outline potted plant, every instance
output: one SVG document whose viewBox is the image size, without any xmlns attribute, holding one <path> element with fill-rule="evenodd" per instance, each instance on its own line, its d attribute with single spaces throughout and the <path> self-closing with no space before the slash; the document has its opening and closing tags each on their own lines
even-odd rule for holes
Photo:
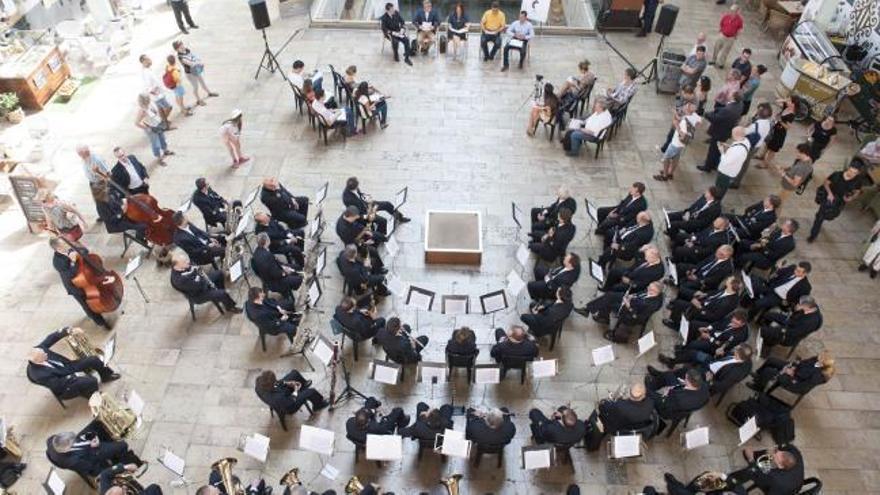
<svg viewBox="0 0 880 495">
<path fill-rule="evenodd" d="M 4 93 L 0 93 L 0 113 L 6 117 L 8 121 L 14 124 L 20 123 L 24 118 L 24 113 L 20 105 L 19 98 L 15 92 L 6 92 Z"/>
</svg>

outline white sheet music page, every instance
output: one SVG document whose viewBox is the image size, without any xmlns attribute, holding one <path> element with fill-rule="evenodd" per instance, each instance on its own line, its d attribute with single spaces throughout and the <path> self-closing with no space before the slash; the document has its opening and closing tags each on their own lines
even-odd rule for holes
<svg viewBox="0 0 880 495">
<path fill-rule="evenodd" d="M 604 271 L 601 265 L 590 259 L 590 266 L 591 276 L 595 279 L 600 283 L 604 284 Z"/>
<path fill-rule="evenodd" d="M 635 457 L 640 455 L 640 435 L 622 435 L 613 437 L 613 446 L 612 450 L 613 454 L 613 458 Z"/>
<path fill-rule="evenodd" d="M 654 332 L 652 330 L 637 340 L 637 344 L 638 348 L 638 355 L 640 356 L 648 351 L 653 348 L 656 344 Z"/>
<path fill-rule="evenodd" d="M 399 368 L 397 368 L 386 366 L 380 363 L 374 363 L 373 379 L 377 382 L 392 385 L 398 384 Z"/>
<path fill-rule="evenodd" d="M 326 464 L 321 470 L 320 475 L 328 479 L 332 480 L 336 480 L 339 474 L 339 470 L 330 464 Z"/>
<path fill-rule="evenodd" d="M 588 214 L 593 221 L 598 223 L 598 210 L 596 206 L 591 202 L 587 200 L 587 210 Z"/>
<path fill-rule="evenodd" d="M 684 434 L 685 448 L 689 450 L 710 444 L 709 443 L 709 427 L 699 427 L 687 432 Z"/>
<path fill-rule="evenodd" d="M 234 282 L 239 280 L 243 274 L 242 259 L 240 258 L 234 263 L 230 266 L 229 273 L 230 279 Z"/>
<path fill-rule="evenodd" d="M 421 310 L 426 311 L 430 311 L 432 304 L 432 296 L 411 288 L 409 294 L 409 296 L 407 304 Z"/>
<path fill-rule="evenodd" d="M 674 264 L 670 258 L 666 258 L 667 267 L 667 271 L 672 279 L 675 286 L 679 285 L 678 275 L 675 263 Z"/>
<path fill-rule="evenodd" d="M 124 274 L 125 277 L 129 277 L 132 273 L 138 269 L 142 262 L 142 255 L 137 255 L 129 260 L 126 266 Z"/>
<path fill-rule="evenodd" d="M 105 342 L 102 348 L 103 352 L 102 359 L 103 363 L 106 365 L 111 361 L 115 354 L 116 348 L 116 338 L 115 333 L 112 337 Z"/>
<path fill-rule="evenodd" d="M 300 432 L 300 448 L 323 455 L 331 456 L 333 453 L 335 434 L 333 431 L 310 426 L 302 424 Z"/>
<path fill-rule="evenodd" d="M 490 313 L 506 309 L 506 300 L 503 295 L 504 294 L 499 293 L 492 296 L 483 299 L 483 303 L 485 307 L 485 312 Z"/>
<path fill-rule="evenodd" d="M 679 333 L 682 339 L 682 345 L 687 344 L 689 333 L 689 323 L 683 315 L 681 317 L 679 327 Z"/>
<path fill-rule="evenodd" d="M 754 290 L 751 278 L 743 269 L 741 272 L 741 278 L 748 292 L 750 298 L 754 298 L 755 296 Z"/>
<path fill-rule="evenodd" d="M 309 288 L 308 294 L 309 306 L 313 306 L 320 297 L 321 293 L 318 285 L 317 280 L 312 282 Z"/>
<path fill-rule="evenodd" d="M 531 363 L 533 378 L 549 378 L 557 375 L 558 371 L 558 360 L 554 359 L 545 359 L 543 360 L 536 360 Z"/>
<path fill-rule="evenodd" d="M 447 369 L 445 363 L 437 363 L 441 366 L 430 366 L 429 363 L 421 362 L 420 367 L 422 382 L 430 384 L 435 377 L 437 385 L 446 383 L 447 373 Z"/>
<path fill-rule="evenodd" d="M 475 383 L 480 384 L 495 384 L 500 382 L 500 367 L 489 367 L 487 368 L 475 368 Z"/>
<path fill-rule="evenodd" d="M 266 461 L 269 451 L 270 438 L 258 433 L 255 433 L 250 436 L 246 436 L 242 451 L 247 455 L 262 462 Z"/>
<path fill-rule="evenodd" d="M 526 284 L 521 277 L 517 274 L 515 270 L 511 270 L 507 276 L 507 289 L 508 291 L 514 299 L 518 297 L 522 290 L 525 288 Z"/>
<path fill-rule="evenodd" d="M 530 259 L 530 252 L 525 244 L 520 244 L 517 249 L 516 254 L 516 258 L 520 265 L 524 268 L 528 268 Z"/>
<path fill-rule="evenodd" d="M 381 460 L 390 461 L 402 459 L 402 437 L 398 435 L 380 435 L 368 434 L 366 445 L 366 458 L 370 460 Z"/>
<path fill-rule="evenodd" d="M 53 468 L 50 472 L 49 476 L 47 480 L 47 485 L 54 495 L 63 495 L 66 488 L 66 485 L 63 480 L 57 473 L 57 471 Z"/>
<path fill-rule="evenodd" d="M 600 366 L 609 363 L 613 362 L 615 358 L 613 350 L 613 345 L 607 345 L 592 350 L 592 357 L 594 366 Z"/>
<path fill-rule="evenodd" d="M 317 357 L 320 362 L 326 366 L 329 366 L 331 360 L 333 355 L 333 350 L 331 346 L 323 339 L 318 338 L 312 350 L 313 354 Z"/>
<path fill-rule="evenodd" d="M 468 300 L 466 295 L 465 298 L 448 298 L 444 300 L 444 304 L 445 314 L 460 315 L 467 314 L 468 304 Z"/>
<path fill-rule="evenodd" d="M 392 275 L 387 278 L 387 284 L 389 289 L 391 293 L 402 297 L 408 290 L 408 286 L 403 283 L 397 275 Z"/>
<path fill-rule="evenodd" d="M 399 244 L 394 237 L 390 237 L 385 243 L 385 248 L 388 254 L 392 257 L 396 257 L 400 249 Z"/>
<path fill-rule="evenodd" d="M 740 441 L 740 445 L 745 443 L 755 435 L 758 433 L 759 429 L 756 423 L 756 417 L 751 417 L 748 421 L 741 426 L 738 431 Z"/>
<path fill-rule="evenodd" d="M 169 450 L 165 450 L 160 460 L 161 464 L 179 476 L 183 476 L 185 468 L 185 463 L 184 459 L 178 456 Z"/>
<path fill-rule="evenodd" d="M 524 469 L 528 470 L 548 468 L 551 467 L 551 452 L 549 448 L 548 449 L 532 450 L 523 451 L 523 459 Z"/>
<path fill-rule="evenodd" d="M 136 416 L 141 416 L 145 407 L 145 402 L 137 392 L 132 389 L 128 394 L 127 405 Z"/>
<path fill-rule="evenodd" d="M 451 457 L 468 458 L 470 453 L 471 443 L 470 441 L 466 440 L 463 433 L 452 430 L 447 430 L 445 434 L 444 432 L 443 443 L 441 449 L 441 453 Z M 452 431 L 452 434 L 447 434 Z"/>
</svg>

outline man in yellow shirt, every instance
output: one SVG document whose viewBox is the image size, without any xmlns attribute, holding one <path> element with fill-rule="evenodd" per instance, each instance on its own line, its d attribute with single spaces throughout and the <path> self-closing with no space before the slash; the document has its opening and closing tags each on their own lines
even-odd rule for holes
<svg viewBox="0 0 880 495">
<path fill-rule="evenodd" d="M 484 61 L 493 60 L 501 45 L 501 34 L 506 27 L 506 19 L 505 14 L 500 10 L 498 1 L 493 1 L 490 9 L 485 12 L 482 17 L 481 22 L 482 31 L 480 44 L 483 53 Z M 490 42 L 493 44 L 491 54 L 487 48 Z"/>
</svg>

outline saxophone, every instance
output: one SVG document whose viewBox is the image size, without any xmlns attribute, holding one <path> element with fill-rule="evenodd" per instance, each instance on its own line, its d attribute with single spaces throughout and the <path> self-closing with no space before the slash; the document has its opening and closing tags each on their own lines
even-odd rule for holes
<svg viewBox="0 0 880 495">
<path fill-rule="evenodd" d="M 464 476 L 460 474 L 454 474 L 449 477 L 445 479 L 441 479 L 439 483 L 443 485 L 447 489 L 448 495 L 460 495 L 460 490 L 459 485 L 460 481 Z"/>
<path fill-rule="evenodd" d="M 85 359 L 93 356 L 97 356 L 103 359 L 103 350 L 92 345 L 92 344 L 88 338 L 84 333 L 73 333 L 69 331 L 65 339 L 72 352 L 76 355 L 78 359 Z"/>
<path fill-rule="evenodd" d="M 139 419 L 130 408 L 122 406 L 112 397 L 102 392 L 96 392 L 89 398 L 89 403 L 93 416 L 104 428 L 112 439 L 116 441 L 134 438 L 140 429 L 140 423 Z"/>
<path fill-rule="evenodd" d="M 691 483 L 693 487 L 702 492 L 708 492 L 720 490 L 727 488 L 726 477 L 725 473 L 707 471 L 697 476 Z"/>
</svg>

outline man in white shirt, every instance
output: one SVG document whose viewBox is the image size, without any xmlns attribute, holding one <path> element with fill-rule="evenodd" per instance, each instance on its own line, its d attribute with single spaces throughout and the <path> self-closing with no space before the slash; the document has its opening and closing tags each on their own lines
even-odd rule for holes
<svg viewBox="0 0 880 495">
<path fill-rule="evenodd" d="M 176 129 L 170 125 L 169 117 L 172 111 L 172 106 L 166 97 L 165 86 L 152 69 L 152 61 L 148 55 L 144 54 L 138 58 L 142 66 L 141 74 L 143 93 L 148 94 L 157 107 L 167 130 Z"/>
<path fill-rule="evenodd" d="M 764 144 L 771 130 L 773 123 L 773 113 L 772 108 L 769 103 L 764 102 L 759 104 L 753 118 L 753 122 L 746 127 L 746 139 L 749 141 L 750 147 L 749 153 L 739 174 L 728 188 L 735 189 L 739 188 L 742 179 L 749 169 L 750 162 L 753 157 Z"/>
<path fill-rule="evenodd" d="M 117 163 L 113 167 L 111 174 L 114 182 L 126 190 L 131 194 L 149 193 L 149 176 L 146 169 L 138 159 L 133 155 L 128 154 L 122 147 L 116 147 L 113 151 L 114 155 L 117 159 Z"/>
<path fill-rule="evenodd" d="M 663 181 L 672 180 L 682 152 L 687 145 L 693 139 L 696 128 L 702 121 L 702 117 L 695 112 L 697 106 L 692 102 L 687 102 L 682 107 L 680 116 L 677 112 L 673 114 L 673 119 L 672 124 L 674 131 L 671 139 L 662 158 L 662 169 L 658 174 L 653 176 L 654 180 Z"/>
<path fill-rule="evenodd" d="M 688 56 L 694 55 L 696 52 L 698 47 L 703 47 L 707 53 L 707 37 L 705 32 L 699 32 L 695 44 L 691 50 L 688 54 Z"/>
<path fill-rule="evenodd" d="M 750 143 L 746 137 L 746 129 L 740 126 L 736 126 L 732 131 L 732 137 L 733 141 L 730 145 L 718 144 L 721 155 L 715 185 L 719 194 L 718 200 L 723 198 L 731 184 L 739 175 L 748 157 L 751 147 Z"/>
<path fill-rule="evenodd" d="M 584 141 L 597 142 L 600 133 L 611 125 L 613 120 L 611 114 L 606 108 L 605 101 L 598 99 L 594 102 L 593 109 L 593 113 L 584 121 L 580 121 L 573 118 L 569 125 L 569 129 L 565 134 L 563 138 L 563 145 L 568 155 L 573 156 L 577 156 Z M 570 144 L 566 147 L 566 143 Z"/>
<path fill-rule="evenodd" d="M 295 60 L 292 65 L 292 70 L 288 77 L 291 83 L 300 90 L 302 90 L 304 81 L 306 78 L 311 79 L 313 91 L 314 90 L 322 89 L 323 77 L 322 72 L 316 69 L 310 74 L 305 73 L 304 62 L 300 60 Z"/>
<path fill-rule="evenodd" d="M 315 90 L 315 99 L 312 103 L 312 109 L 324 119 L 328 125 L 333 127 L 344 126 L 347 137 L 356 133 L 356 122 L 352 113 L 351 107 L 347 105 L 342 109 L 330 109 L 325 106 L 324 101 L 324 89 Z"/>
<path fill-rule="evenodd" d="M 528 42 L 534 35 L 534 30 L 532 25 L 528 20 L 526 11 L 521 11 L 518 19 L 509 25 L 506 32 L 512 37 L 505 46 L 503 52 L 503 65 L 501 71 L 504 72 L 509 69 L 509 51 L 512 49 L 520 52 L 519 68 L 522 69 L 524 60 L 526 56 Z"/>
</svg>

